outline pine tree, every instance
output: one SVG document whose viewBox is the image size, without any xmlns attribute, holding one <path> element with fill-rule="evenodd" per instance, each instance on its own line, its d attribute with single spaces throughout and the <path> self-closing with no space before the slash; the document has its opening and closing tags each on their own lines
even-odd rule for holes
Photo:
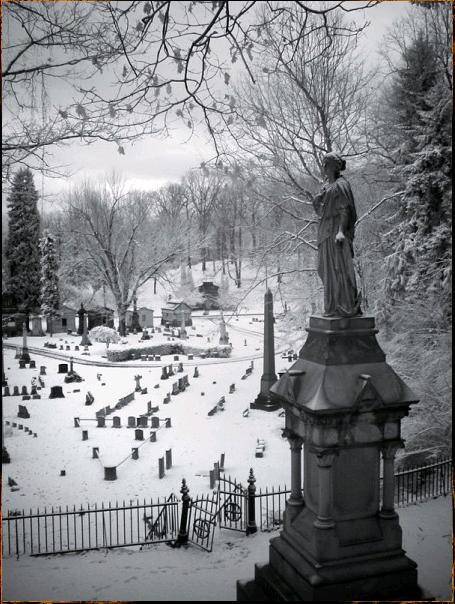
<svg viewBox="0 0 455 604">
<path fill-rule="evenodd" d="M 396 151 L 397 163 L 396 171 L 403 183 L 404 194 L 392 228 L 386 235 L 389 241 L 394 242 L 394 247 L 387 259 L 386 297 L 389 302 L 400 300 L 418 300 L 420 295 L 433 299 L 447 319 L 450 315 L 451 265 L 451 126 L 452 101 L 450 92 L 439 77 L 435 51 L 429 39 L 421 33 L 405 53 L 404 59 L 405 67 L 398 75 L 395 85 L 395 99 L 398 115 L 398 123 L 403 139 Z"/>
<path fill-rule="evenodd" d="M 27 168 L 21 168 L 15 175 L 10 194 L 7 199 L 8 204 L 8 234 L 5 253 L 8 269 L 7 289 L 15 298 L 19 308 L 28 314 L 40 304 L 40 253 L 39 249 L 40 229 L 40 219 L 37 206 L 38 194 L 34 185 L 32 172 Z"/>
<path fill-rule="evenodd" d="M 48 320 L 48 330 L 52 335 L 52 319 L 57 316 L 60 304 L 58 273 L 58 264 L 54 238 L 47 233 L 40 241 L 41 261 L 41 309 L 43 314 Z"/>
</svg>

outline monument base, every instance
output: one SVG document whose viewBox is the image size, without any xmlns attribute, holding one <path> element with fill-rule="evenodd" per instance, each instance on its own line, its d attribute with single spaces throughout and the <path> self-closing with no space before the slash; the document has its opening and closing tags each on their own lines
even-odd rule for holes
<svg viewBox="0 0 455 604">
<path fill-rule="evenodd" d="M 22 348 L 22 351 L 20 356 L 19 359 L 28 363 L 31 359 L 28 349 L 28 348 L 23 347 L 25 348 Z"/>
<path fill-rule="evenodd" d="M 275 411 L 281 408 L 280 404 L 270 398 L 271 397 L 263 394 L 264 393 L 259 393 L 254 402 L 250 403 L 250 409 L 257 409 L 270 412 Z"/>
</svg>

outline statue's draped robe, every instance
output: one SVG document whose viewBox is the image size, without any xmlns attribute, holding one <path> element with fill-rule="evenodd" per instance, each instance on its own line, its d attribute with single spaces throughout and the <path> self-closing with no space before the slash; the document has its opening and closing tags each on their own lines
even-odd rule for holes
<svg viewBox="0 0 455 604">
<path fill-rule="evenodd" d="M 354 201 L 350 185 L 343 177 L 339 177 L 332 183 L 328 185 L 323 193 L 315 197 L 313 204 L 316 212 L 319 216 L 318 241 L 318 272 L 324 287 L 324 315 L 349 317 L 361 314 L 360 307 L 360 297 L 357 290 L 353 261 L 353 249 L 354 227 L 357 217 Z M 341 243 L 337 243 L 335 237 L 340 229 L 340 225 L 343 225 L 341 229 L 346 239 Z"/>
</svg>

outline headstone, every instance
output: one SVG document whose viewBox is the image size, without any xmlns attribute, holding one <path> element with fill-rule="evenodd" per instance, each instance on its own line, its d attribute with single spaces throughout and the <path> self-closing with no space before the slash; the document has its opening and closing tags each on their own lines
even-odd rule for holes
<svg viewBox="0 0 455 604">
<path fill-rule="evenodd" d="M 115 428 L 121 428 L 121 418 L 118 416 L 113 416 L 113 422 L 112 427 Z"/>
<path fill-rule="evenodd" d="M 172 468 L 172 449 L 169 449 L 165 451 L 166 469 L 168 469 Z"/>
<path fill-rule="evenodd" d="M 140 379 L 142 379 L 142 376 L 140 375 L 135 375 L 134 378 L 136 382 L 135 392 L 141 392 L 142 389 L 140 383 Z"/>
<path fill-rule="evenodd" d="M 163 368 L 162 366 L 162 371 L 161 380 L 163 380 L 168 379 L 167 368 L 165 365 Z"/>
<path fill-rule="evenodd" d="M 10 391 L 9 386 L 5 386 L 4 389 L 3 397 L 4 395 L 4 397 L 9 396 L 10 396 Z"/>
<path fill-rule="evenodd" d="M 214 489 L 216 484 L 215 473 L 215 471 L 213 470 L 209 470 L 209 477 L 210 485 L 210 489 Z"/>
<path fill-rule="evenodd" d="M 235 384 L 231 384 L 229 388 L 229 393 L 231 394 L 235 392 Z"/>
<path fill-rule="evenodd" d="M 188 360 L 193 360 L 194 357 L 193 354 L 188 354 L 187 357 Z"/>
<path fill-rule="evenodd" d="M 99 457 L 99 447 L 93 447 L 92 450 L 92 458 L 94 459 L 98 459 Z"/>
<path fill-rule="evenodd" d="M 17 427 L 17 423 L 16 422 L 12 422 L 12 426 L 13 428 Z"/>
<path fill-rule="evenodd" d="M 39 375 L 38 380 L 39 383 L 41 388 L 44 388 L 45 387 L 45 383 L 44 382 Z"/>
<path fill-rule="evenodd" d="M 186 376 L 183 376 L 183 381 L 185 388 L 189 386 L 189 380 L 188 375 L 184 375 Z"/>
<path fill-rule="evenodd" d="M 101 416 L 97 417 L 97 426 L 98 428 L 102 428 L 106 427 L 106 421 L 104 416 Z"/>
<path fill-rule="evenodd" d="M 183 366 L 183 362 L 180 362 L 178 366 L 177 372 L 182 372 L 184 371 Z"/>
<path fill-rule="evenodd" d="M 20 350 L 20 348 L 18 347 L 16 347 L 15 356 L 14 358 L 17 359 L 19 359 L 21 355 Z"/>
<path fill-rule="evenodd" d="M 80 418 L 76 417 L 74 417 L 74 427 L 79 428 L 80 426 Z"/>
<path fill-rule="evenodd" d="M 31 396 L 27 394 L 28 395 L 24 395 L 22 396 L 22 400 L 30 400 L 31 398 Z"/>
<path fill-rule="evenodd" d="M 220 457 L 219 468 L 220 471 L 224 472 L 225 457 L 225 453 L 222 453 Z"/>
<path fill-rule="evenodd" d="M 149 401 L 147 403 L 147 413 L 150 414 L 152 413 L 152 403 L 153 402 Z"/>
<path fill-rule="evenodd" d="M 29 368 L 31 369 L 35 369 L 36 367 L 36 361 L 34 360 L 30 360 L 29 364 Z"/>
<path fill-rule="evenodd" d="M 163 404 L 169 404 L 170 400 L 170 399 L 167 395 L 163 400 Z"/>
<path fill-rule="evenodd" d="M 151 428 L 159 428 L 160 419 L 156 416 L 155 416 L 151 418 Z"/>
<path fill-rule="evenodd" d="M 18 409 L 18 413 L 17 417 L 21 418 L 26 419 L 30 418 L 30 415 L 25 405 L 19 405 Z"/>
<path fill-rule="evenodd" d="M 146 416 L 142 416 L 138 418 L 138 423 L 137 425 L 142 428 L 147 428 L 148 426 L 148 417 Z"/>
<path fill-rule="evenodd" d="M 160 479 L 164 478 L 165 474 L 165 462 L 164 457 L 160 457 L 158 461 L 159 461 L 159 479 Z"/>
<path fill-rule="evenodd" d="M 26 368 L 26 361 L 22 359 L 19 359 L 19 369 L 23 369 Z"/>
<path fill-rule="evenodd" d="M 49 397 L 49 399 L 60 398 L 64 398 L 63 389 L 62 391 L 62 386 L 52 386 L 51 389 Z"/>
<path fill-rule="evenodd" d="M 150 434 L 150 442 L 156 442 L 157 438 L 156 437 L 156 433 L 155 431 L 151 431 Z"/>
<path fill-rule="evenodd" d="M 17 386 L 13 386 L 13 396 L 18 396 L 20 395 L 19 391 L 19 387 Z"/>
<path fill-rule="evenodd" d="M 59 349 L 62 350 L 64 350 L 64 345 L 62 344 L 61 343 Z"/>
<path fill-rule="evenodd" d="M 37 393 L 36 393 L 32 395 L 32 399 L 41 399 L 41 395 Z"/>
<path fill-rule="evenodd" d="M 138 428 L 136 429 L 135 430 L 135 440 L 140 440 L 140 441 L 144 440 L 143 431 L 142 429 Z"/>
<path fill-rule="evenodd" d="M 129 416 L 128 419 L 128 423 L 127 427 L 130 428 L 135 428 L 136 426 L 136 418 L 133 416 Z"/>
<path fill-rule="evenodd" d="M 247 340 L 245 337 L 244 342 L 244 346 L 247 346 Z"/>
<path fill-rule="evenodd" d="M 116 480 L 117 479 L 116 466 L 110 466 L 108 467 L 104 467 L 104 479 L 110 481 Z"/>
<path fill-rule="evenodd" d="M 147 388 L 144 388 L 141 390 L 141 394 L 147 394 Z"/>
<path fill-rule="evenodd" d="M 37 387 L 36 385 L 32 385 L 31 390 L 31 395 L 33 395 L 37 394 Z"/>
<path fill-rule="evenodd" d="M 66 472 L 65 470 L 61 470 L 60 472 L 60 476 L 66 476 Z"/>
<path fill-rule="evenodd" d="M 179 391 L 181 392 L 185 391 L 186 386 L 185 385 L 183 377 L 181 378 L 179 378 L 178 383 Z"/>
<path fill-rule="evenodd" d="M 179 391 L 179 386 L 178 382 L 176 382 L 172 384 L 172 395 L 176 395 L 179 394 L 180 390 Z"/>
<path fill-rule="evenodd" d="M 197 365 L 194 370 L 193 378 L 198 378 L 199 376 L 199 371 Z"/>
<path fill-rule="evenodd" d="M 58 373 L 68 373 L 68 364 L 66 363 L 62 363 L 58 365 Z"/>
<path fill-rule="evenodd" d="M 23 395 L 27 395 L 28 393 L 26 384 L 25 386 L 22 386 L 22 389 L 21 394 Z"/>
<path fill-rule="evenodd" d="M 82 439 L 83 441 L 88 440 L 88 430 L 82 430 Z"/>
<path fill-rule="evenodd" d="M 170 428 L 172 427 L 171 422 L 171 418 L 165 418 L 165 428 Z"/>
<path fill-rule="evenodd" d="M 139 459 L 139 449 L 137 447 L 133 447 L 132 450 L 132 459 L 135 460 Z"/>
<path fill-rule="evenodd" d="M 91 392 L 89 390 L 86 395 L 85 405 L 90 406 L 88 405 L 92 405 L 95 399 Z"/>
</svg>

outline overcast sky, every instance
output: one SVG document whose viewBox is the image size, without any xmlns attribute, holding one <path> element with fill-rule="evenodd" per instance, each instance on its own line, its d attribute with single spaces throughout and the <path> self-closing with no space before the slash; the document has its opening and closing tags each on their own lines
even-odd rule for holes
<svg viewBox="0 0 455 604">
<path fill-rule="evenodd" d="M 151 190 L 158 188 L 167 182 L 178 181 L 188 170 L 213 157 L 214 151 L 206 132 L 201 128 L 188 142 L 188 132 L 183 129 L 167 139 L 162 139 L 150 136 L 130 145 L 125 145 L 125 155 L 120 155 L 115 145 L 101 142 L 96 142 L 88 146 L 76 143 L 57 149 L 58 163 L 67 165 L 72 174 L 70 179 L 47 179 L 37 175 L 36 186 L 41 194 L 42 189 L 46 197 L 53 198 L 55 204 L 64 193 L 70 182 L 76 182 L 88 177 L 95 179 L 104 175 L 113 169 L 122 174 L 129 187 Z M 368 63 L 373 65 L 377 58 L 377 52 L 388 26 L 403 15 L 409 7 L 409 1 L 386 1 L 368 10 L 349 14 L 359 19 L 367 18 L 371 23 L 361 41 L 361 48 Z"/>
</svg>

